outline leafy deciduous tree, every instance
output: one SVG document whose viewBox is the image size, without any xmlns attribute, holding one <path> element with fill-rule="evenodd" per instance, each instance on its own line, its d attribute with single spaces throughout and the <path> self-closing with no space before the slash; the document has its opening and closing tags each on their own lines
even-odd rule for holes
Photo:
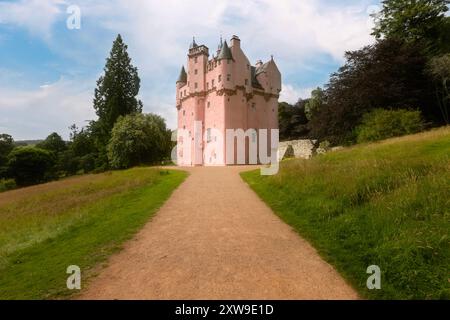
<svg viewBox="0 0 450 320">
<path fill-rule="evenodd" d="M 155 163 L 162 160 L 168 156 L 170 152 L 170 146 L 171 132 L 166 127 L 164 119 L 159 116 L 152 114 L 133 114 L 119 118 L 112 131 L 112 136 L 108 146 L 108 156 L 111 166 L 118 169 L 122 168 L 126 168 L 137 165 Z"/>
<path fill-rule="evenodd" d="M 373 35 L 380 39 L 384 36 L 386 38 L 398 38 L 410 42 L 420 40 L 429 39 L 428 44 L 432 45 L 435 40 L 439 38 L 441 29 L 445 21 L 445 14 L 448 10 L 449 0 L 383 0 L 381 13 L 375 14 L 376 21 L 376 25 L 373 31 Z"/>
<path fill-rule="evenodd" d="M 17 147 L 8 155 L 8 165 L 10 174 L 19 186 L 23 186 L 35 184 L 47 181 L 52 175 L 51 169 L 52 169 L 55 163 L 55 159 L 51 152 L 39 148 L 26 146 L 28 147 Z"/>
</svg>

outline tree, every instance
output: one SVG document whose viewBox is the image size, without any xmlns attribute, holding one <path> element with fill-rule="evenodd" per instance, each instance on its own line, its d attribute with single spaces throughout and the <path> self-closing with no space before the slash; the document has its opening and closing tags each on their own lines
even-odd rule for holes
<svg viewBox="0 0 450 320">
<path fill-rule="evenodd" d="M 170 155 L 170 146 L 171 132 L 166 127 L 164 119 L 159 116 L 152 114 L 133 114 L 119 118 L 112 131 L 112 136 L 108 146 L 108 158 L 112 167 L 117 169 L 126 168 L 142 164 L 152 164 L 162 160 Z"/>
<path fill-rule="evenodd" d="M 291 105 L 285 102 L 279 103 L 279 110 L 278 114 L 279 126 L 279 134 L 281 140 L 290 140 L 299 138 L 307 135 L 307 129 L 306 125 L 308 121 L 305 114 L 305 105 L 308 101 L 300 99 L 295 105 Z"/>
<path fill-rule="evenodd" d="M 308 120 L 311 120 L 313 114 L 317 113 L 321 107 L 325 102 L 325 94 L 323 90 L 319 87 L 314 90 L 313 90 L 311 94 L 311 98 L 308 101 L 305 106 L 305 113 Z"/>
<path fill-rule="evenodd" d="M 53 152 L 57 154 L 66 150 L 67 146 L 65 141 L 62 138 L 62 137 L 55 132 L 53 132 L 43 141 L 36 145 L 39 149 L 40 148 Z"/>
<path fill-rule="evenodd" d="M 140 81 L 136 67 L 131 64 L 131 60 L 127 52 L 127 45 L 123 42 L 122 38 L 119 34 L 113 44 L 110 55 L 107 59 L 103 75 L 99 78 L 95 92 L 94 103 L 94 108 L 98 117 L 99 138 L 101 143 L 106 144 L 110 137 L 110 133 L 117 119 L 121 116 L 133 113 L 142 113 L 142 102 L 135 97 L 139 94 L 140 85 Z"/>
<path fill-rule="evenodd" d="M 8 162 L 9 172 L 19 186 L 23 186 L 35 184 L 48 181 L 52 175 L 51 171 L 55 163 L 55 159 L 51 152 L 35 147 L 30 147 L 17 147 L 8 155 Z"/>
<path fill-rule="evenodd" d="M 334 144 L 353 142 L 355 138 L 354 130 L 361 120 L 362 115 L 371 110 L 378 108 L 398 109 L 408 107 L 419 108 L 426 120 L 438 124 L 443 122 L 433 94 L 433 87 L 424 71 L 427 63 L 427 56 L 424 52 L 424 46 L 421 42 L 405 43 L 401 40 L 392 38 L 380 40 L 373 45 L 365 47 L 359 50 L 346 53 L 346 64 L 333 74 L 325 89 L 326 102 L 312 118 L 309 124 L 311 129 L 310 137 L 316 139 L 327 140 Z"/>
<path fill-rule="evenodd" d="M 431 76 L 435 83 L 436 89 L 436 95 L 439 107 L 443 118 L 446 124 L 450 124 L 450 107 L 449 103 L 450 97 L 449 87 L 450 75 L 450 53 L 445 55 L 439 56 L 432 58 L 428 64 L 428 72 Z"/>
<path fill-rule="evenodd" d="M 6 166 L 9 153 L 14 149 L 14 142 L 13 137 L 7 134 L 0 134 L 0 178 L 6 177 L 7 173 L 7 166 Z"/>
<path fill-rule="evenodd" d="M 445 14 L 448 10 L 449 0 L 384 0 L 382 3 L 382 9 L 379 14 L 375 14 L 376 24 L 372 34 L 379 39 L 383 37 L 388 38 L 395 38 L 402 39 L 408 42 L 412 42 L 423 39 L 429 39 L 428 44 L 433 45 L 434 41 L 440 36 L 440 31 L 445 21 Z"/>
<path fill-rule="evenodd" d="M 13 137 L 7 134 L 0 134 L 0 166 L 4 165 L 6 162 L 8 154 L 13 150 L 14 146 L 14 142 Z"/>
<path fill-rule="evenodd" d="M 394 110 L 374 109 L 363 116 L 361 123 L 356 129 L 357 139 L 358 143 L 375 141 L 403 135 L 416 133 L 422 130 L 424 126 L 420 111 L 415 111 L 403 109 Z"/>
</svg>

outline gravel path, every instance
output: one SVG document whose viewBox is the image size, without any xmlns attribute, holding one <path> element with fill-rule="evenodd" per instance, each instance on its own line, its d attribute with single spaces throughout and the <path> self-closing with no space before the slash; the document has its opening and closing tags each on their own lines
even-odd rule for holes
<svg viewBox="0 0 450 320">
<path fill-rule="evenodd" d="M 287 225 L 276 216 L 240 178 L 239 171 L 250 169 L 247 167 L 198 167 L 187 169 L 191 174 L 164 205 L 153 219 L 147 223 L 134 239 L 125 244 L 124 250 L 110 258 L 108 266 L 100 271 L 78 298 L 85 299 L 358 299 L 357 294 L 330 265 L 323 261 L 313 248 Z"/>
</svg>

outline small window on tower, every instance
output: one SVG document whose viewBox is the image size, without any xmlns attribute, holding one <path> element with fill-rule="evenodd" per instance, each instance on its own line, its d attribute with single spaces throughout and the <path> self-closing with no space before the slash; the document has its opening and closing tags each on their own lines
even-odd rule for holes
<svg viewBox="0 0 450 320">
<path fill-rule="evenodd" d="M 210 108 L 210 102 L 207 102 L 207 108 Z"/>
<path fill-rule="evenodd" d="M 229 74 L 227 74 L 227 81 L 230 81 L 231 79 L 231 75 Z"/>
<path fill-rule="evenodd" d="M 248 79 L 245 79 L 245 84 L 247 87 L 248 83 Z"/>
<path fill-rule="evenodd" d="M 212 87 L 214 87 L 214 79 L 212 79 Z"/>
<path fill-rule="evenodd" d="M 183 110 L 183 116 L 185 116 L 185 110 Z"/>
<path fill-rule="evenodd" d="M 186 88 L 184 91 L 184 96 L 186 96 Z"/>
<path fill-rule="evenodd" d="M 221 82 L 221 75 L 219 75 L 218 78 L 218 82 Z"/>
<path fill-rule="evenodd" d="M 197 58 L 199 57 L 195 57 L 194 60 L 195 63 L 197 63 Z"/>
<path fill-rule="evenodd" d="M 198 70 L 196 68 L 194 71 L 195 76 L 196 75 L 198 74 Z"/>
<path fill-rule="evenodd" d="M 198 87 L 198 83 L 195 83 L 194 86 L 195 89 L 199 88 Z"/>
<path fill-rule="evenodd" d="M 209 82 L 207 82 L 206 85 L 207 91 L 209 88 Z"/>
</svg>

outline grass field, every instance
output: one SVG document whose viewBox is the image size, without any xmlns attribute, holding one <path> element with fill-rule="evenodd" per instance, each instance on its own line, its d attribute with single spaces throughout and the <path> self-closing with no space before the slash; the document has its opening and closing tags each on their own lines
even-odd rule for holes
<svg viewBox="0 0 450 320">
<path fill-rule="evenodd" d="M 420 134 L 387 140 L 379 143 L 357 146 L 316 157 L 311 160 L 291 160 L 282 163 L 279 174 L 275 176 L 262 176 L 256 171 L 242 173 L 242 177 L 274 210 L 279 216 L 313 244 L 322 256 L 333 265 L 358 290 L 362 297 L 376 299 L 450 299 L 450 127 Z M 380 290 L 368 290 L 366 286 L 367 277 L 366 270 L 369 265 L 379 265 L 382 273 Z"/>
<path fill-rule="evenodd" d="M 151 168 L 136 168 L 130 170 L 83 176 L 7 192 L 0 194 L 0 299 L 37 299 L 64 298 L 73 293 L 66 288 L 67 277 L 66 270 L 69 265 L 78 265 L 82 271 L 82 286 L 108 256 L 119 249 L 124 241 L 132 237 L 149 219 L 185 178 L 187 173 L 180 171 Z"/>
</svg>

